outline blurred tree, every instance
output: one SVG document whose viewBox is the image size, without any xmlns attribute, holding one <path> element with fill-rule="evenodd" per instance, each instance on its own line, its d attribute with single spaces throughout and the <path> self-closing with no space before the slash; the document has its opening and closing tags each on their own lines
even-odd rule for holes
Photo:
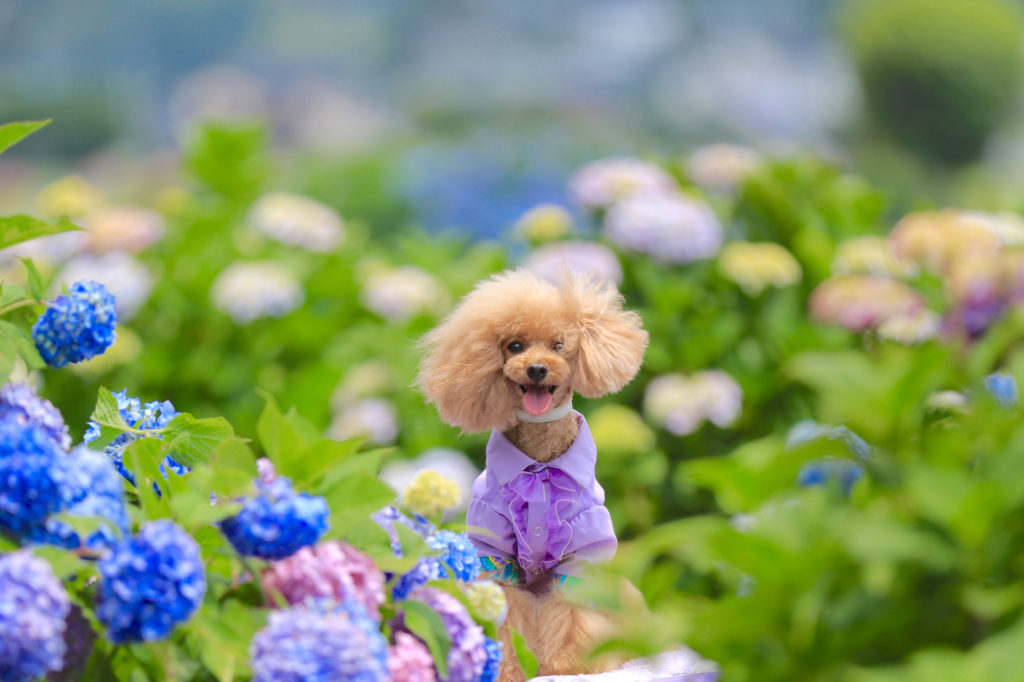
<svg viewBox="0 0 1024 682">
<path fill-rule="evenodd" d="M 950 165 L 964 164 L 980 157 L 989 133 L 1005 118 L 1020 94 L 1024 74 L 1021 47 L 1024 36 L 1024 23 L 1016 4 L 1005 0 L 854 0 L 841 13 L 841 26 L 857 67 L 871 116 L 890 134 L 908 148 L 927 159 Z"/>
</svg>

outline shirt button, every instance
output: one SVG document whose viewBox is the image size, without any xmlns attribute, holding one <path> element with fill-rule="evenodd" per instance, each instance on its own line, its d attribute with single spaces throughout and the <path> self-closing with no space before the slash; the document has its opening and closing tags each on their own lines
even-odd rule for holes
<svg viewBox="0 0 1024 682">
<path fill-rule="evenodd" d="M 538 526 L 534 528 L 533 533 L 536 536 L 540 536 L 544 533 L 543 527 L 539 526 Z"/>
<path fill-rule="evenodd" d="M 541 570 L 540 568 L 533 568 L 531 572 L 535 575 L 540 575 L 542 571 Z"/>
</svg>

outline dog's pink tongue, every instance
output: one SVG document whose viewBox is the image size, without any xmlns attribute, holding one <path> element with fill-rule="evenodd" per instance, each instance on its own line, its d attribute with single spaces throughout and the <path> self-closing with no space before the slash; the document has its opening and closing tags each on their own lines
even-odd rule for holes
<svg viewBox="0 0 1024 682">
<path fill-rule="evenodd" d="M 531 388 L 523 395 L 523 404 L 528 413 L 534 416 L 538 416 L 546 412 L 550 406 L 552 401 L 552 396 L 546 388 Z"/>
</svg>

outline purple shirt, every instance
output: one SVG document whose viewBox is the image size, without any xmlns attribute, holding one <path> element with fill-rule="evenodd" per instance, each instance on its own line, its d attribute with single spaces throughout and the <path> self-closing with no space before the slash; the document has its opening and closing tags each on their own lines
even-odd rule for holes
<svg viewBox="0 0 1024 682">
<path fill-rule="evenodd" d="M 468 535 L 482 554 L 513 560 L 530 576 L 552 573 L 574 575 L 588 562 L 608 560 L 615 554 L 617 543 L 609 512 L 603 505 L 605 493 L 595 479 L 596 447 L 585 420 L 580 413 L 572 411 L 579 425 L 579 435 L 567 451 L 549 463 L 537 462 L 514 446 L 503 433 L 493 430 L 486 451 L 486 469 L 476 480 L 467 513 Z"/>
</svg>

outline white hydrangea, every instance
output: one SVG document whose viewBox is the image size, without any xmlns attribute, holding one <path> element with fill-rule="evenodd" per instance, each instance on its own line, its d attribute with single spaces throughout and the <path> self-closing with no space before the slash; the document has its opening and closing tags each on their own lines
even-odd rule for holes
<svg viewBox="0 0 1024 682">
<path fill-rule="evenodd" d="M 394 268 L 376 269 L 369 274 L 360 295 L 360 300 L 368 309 L 389 320 L 398 322 L 407 320 L 421 313 L 438 312 L 445 307 L 448 296 L 440 283 L 433 275 L 418 267 L 406 265 Z"/>
<path fill-rule="evenodd" d="M 299 307 L 304 299 L 304 291 L 299 281 L 287 268 L 269 261 L 237 262 L 230 265 L 217 276 L 211 288 L 211 299 L 215 307 L 229 315 L 239 324 L 248 324 L 261 317 L 280 317 Z"/>
<path fill-rule="evenodd" d="M 627 197 L 643 193 L 647 194 L 673 191 L 677 186 L 675 179 L 658 165 L 633 158 L 619 157 L 595 161 L 577 170 L 569 180 L 569 193 L 579 205 L 593 210 L 604 209 Z"/>
<path fill-rule="evenodd" d="M 101 208 L 88 214 L 83 224 L 86 230 L 88 248 L 95 253 L 105 253 L 113 251 L 126 251 L 137 253 L 145 249 L 162 238 L 166 231 L 164 219 L 160 214 L 149 209 L 132 206 L 115 206 Z"/>
<path fill-rule="evenodd" d="M 677 435 L 687 435 L 696 431 L 706 419 L 720 428 L 726 428 L 735 422 L 742 410 L 742 389 L 732 377 L 720 370 L 706 370 L 690 376 L 676 373 L 662 375 L 652 380 L 646 387 L 644 398 L 644 411 L 649 419 Z"/>
<path fill-rule="evenodd" d="M 612 242 L 621 248 L 646 254 L 654 259 L 666 263 L 679 264 L 713 257 L 722 245 L 722 228 L 715 213 L 706 202 L 678 194 L 642 194 L 627 198 L 611 207 L 605 219 L 605 233 Z"/>
<path fill-rule="evenodd" d="M 345 233 L 343 220 L 333 208 L 303 196 L 284 192 L 273 192 L 263 196 L 254 204 L 250 212 L 250 219 L 257 230 L 274 240 L 313 252 L 329 252 L 338 248 L 344 240 Z"/>
<path fill-rule="evenodd" d="M 557 284 L 565 270 L 576 276 L 587 276 L 596 281 L 613 283 L 617 286 L 622 283 L 623 273 L 621 264 L 615 253 L 604 245 L 592 242 L 574 241 L 570 242 L 557 242 L 539 248 L 530 253 L 523 263 L 523 267 L 546 280 Z"/>
<path fill-rule="evenodd" d="M 718 143 L 700 147 L 691 154 L 686 165 L 690 179 L 699 186 L 710 191 L 732 191 L 750 175 L 759 169 L 764 162 L 760 154 L 750 148 L 733 144 Z"/>
<path fill-rule="evenodd" d="M 150 297 L 154 283 L 152 274 L 148 268 L 128 253 L 122 252 L 112 252 L 99 255 L 81 255 L 67 262 L 55 281 L 55 294 L 60 288 L 61 283 L 69 287 L 76 281 L 87 280 L 101 283 L 113 294 L 119 322 L 126 322 L 135 316 L 140 308 Z"/>
<path fill-rule="evenodd" d="M 338 440 L 346 440 L 354 438 L 366 438 L 376 445 L 387 445 L 393 442 L 398 434 L 398 422 L 396 410 L 391 402 L 382 398 L 369 398 L 343 406 L 335 415 L 327 431 L 328 437 Z"/>
</svg>

